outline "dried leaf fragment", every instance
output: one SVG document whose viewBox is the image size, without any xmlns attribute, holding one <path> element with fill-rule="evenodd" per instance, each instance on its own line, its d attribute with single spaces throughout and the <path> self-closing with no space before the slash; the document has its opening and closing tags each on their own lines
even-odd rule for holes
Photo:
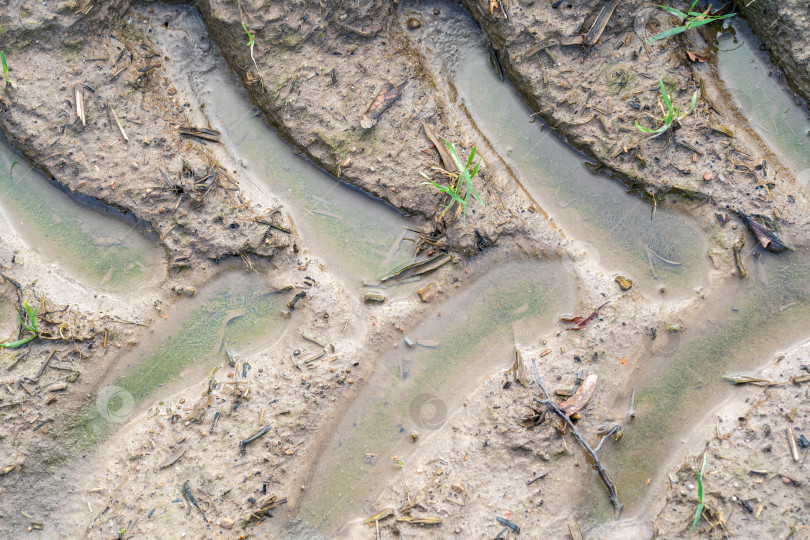
<svg viewBox="0 0 810 540">
<path fill-rule="evenodd" d="M 687 50 L 686 52 L 691 62 L 705 63 L 708 59 L 708 57 L 703 56 Z"/>
<path fill-rule="evenodd" d="M 580 330 L 584 328 L 590 324 L 598 315 L 601 309 L 605 307 L 610 302 L 608 301 L 603 304 L 599 307 L 586 318 L 579 316 L 571 318 L 565 317 L 561 318 L 562 321 L 574 323 L 575 326 L 568 328 L 568 330 Z"/>
<path fill-rule="evenodd" d="M 762 247 L 773 253 L 781 253 L 788 250 L 793 251 L 793 249 L 786 245 L 779 237 L 771 220 L 764 216 L 749 216 L 742 214 L 743 221 L 755 236 Z M 771 227 L 766 227 L 767 224 Z"/>
<path fill-rule="evenodd" d="M 572 397 L 562 402 L 557 405 L 560 410 L 568 416 L 577 413 L 585 407 L 591 398 L 595 390 L 598 379 L 597 374 L 591 374 L 586 377 Z"/>
</svg>

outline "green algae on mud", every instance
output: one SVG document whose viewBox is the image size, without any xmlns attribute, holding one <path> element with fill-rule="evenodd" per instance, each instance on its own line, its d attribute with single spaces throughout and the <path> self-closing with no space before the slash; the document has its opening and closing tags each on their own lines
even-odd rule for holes
<svg viewBox="0 0 810 540">
<path fill-rule="evenodd" d="M 103 397 L 105 388 L 115 388 L 117 392 L 109 395 L 121 401 L 107 403 L 101 398 L 90 404 L 68 423 L 63 432 L 54 435 L 66 447 L 86 448 L 94 445 L 115 428 L 115 422 L 127 420 L 131 414 L 162 387 L 169 385 L 189 369 L 194 371 L 190 378 L 202 378 L 203 373 L 224 360 L 224 347 L 249 347 L 274 337 L 280 322 L 278 312 L 281 304 L 255 274 L 233 271 L 219 278 L 211 284 L 193 301 L 194 307 L 186 308 L 185 313 L 170 312 L 171 316 L 182 320 L 169 322 L 171 329 L 158 331 L 157 339 L 149 339 L 158 345 L 151 349 L 141 344 L 140 349 L 147 352 L 132 356 L 132 362 L 123 362 L 116 368 L 117 376 L 111 378 L 98 394 Z M 129 410 L 119 410 L 122 405 Z"/>
<path fill-rule="evenodd" d="M 806 322 L 810 316 L 810 258 L 800 253 L 777 255 L 757 252 L 753 261 L 746 262 L 752 270 L 747 278 L 726 285 L 714 296 L 720 300 L 688 323 L 678 342 L 665 354 L 641 354 L 638 361 L 642 363 L 630 386 L 636 390 L 637 409 L 635 419 L 625 424 L 624 437 L 603 459 L 612 473 L 622 501 L 630 507 L 645 500 L 648 480 L 660 474 L 675 449 L 705 413 L 734 390 L 723 375 L 755 368 L 769 361 L 773 351 L 790 346 L 806 328 Z M 620 411 L 616 416 L 625 417 Z"/>
<path fill-rule="evenodd" d="M 500 80 L 490 65 L 489 56 L 479 37 L 480 32 L 463 9 L 442 4 L 442 16 L 426 18 L 421 30 L 427 52 L 440 56 L 459 102 L 493 148 L 510 168 L 527 191 L 572 239 L 585 240 L 595 247 L 603 267 L 629 277 L 648 293 L 664 286 L 670 291 L 685 292 L 696 286 L 709 272 L 706 235 L 686 213 L 677 209 L 678 202 L 658 206 L 653 215 L 650 203 L 631 193 L 619 182 L 593 173 L 585 163 L 586 158 L 572 149 L 534 117 L 508 82 Z"/>
<path fill-rule="evenodd" d="M 336 425 L 334 434 L 320 457 L 299 513 L 303 528 L 325 535 L 346 519 L 345 513 L 353 510 L 363 497 L 376 497 L 375 489 L 398 472 L 390 457 L 395 454 L 406 462 L 414 446 L 410 433 L 418 432 L 420 443 L 439 427 L 481 378 L 498 366 L 508 367 L 516 344 L 534 342 L 538 333 L 550 328 L 558 313 L 572 307 L 572 284 L 559 262 L 510 262 L 495 266 L 492 257 L 479 261 L 487 270 L 456 297 L 437 307 L 441 317 L 431 314 L 419 327 L 405 330 L 414 348 L 401 344 L 382 355 L 360 394 Z"/>
<path fill-rule="evenodd" d="M 54 260 L 80 282 L 106 290 L 127 291 L 145 283 L 148 279 L 165 273 L 163 252 L 145 237 L 134 220 L 89 199 L 79 202 L 51 182 L 3 143 L 0 143 L 0 210 L 6 211 L 8 220 L 32 250 L 42 251 L 44 256 Z"/>
<path fill-rule="evenodd" d="M 810 178 L 810 155 L 808 151 L 810 127 L 810 117 L 806 108 L 799 103 L 780 76 L 773 76 L 776 69 L 771 64 L 767 54 L 759 49 L 760 41 L 753 35 L 744 19 L 731 21 L 729 30 L 719 34 L 717 40 L 717 72 L 742 113 L 756 132 L 769 144 L 771 149 L 781 156 L 801 184 L 807 189 Z"/>
<path fill-rule="evenodd" d="M 267 123 L 250 101 L 238 78 L 230 71 L 218 47 L 212 43 L 209 52 L 195 63 L 186 60 L 201 56 L 196 44 L 187 40 L 187 35 L 208 35 L 197 12 L 189 7 L 181 17 L 175 18 L 171 29 L 155 24 L 156 35 L 172 53 L 167 63 L 181 77 L 187 79 L 200 102 L 211 125 L 222 132 L 222 143 L 228 151 L 254 178 L 258 185 L 268 188 L 284 202 L 290 204 L 287 209 L 311 252 L 321 256 L 329 269 L 356 279 L 374 280 L 381 277 L 395 266 L 410 260 L 413 244 L 404 238 L 413 238 L 403 229 L 412 223 L 394 208 L 336 179 L 297 153 Z M 351 136 L 343 133 L 320 133 L 320 137 L 336 147 L 348 150 L 352 145 Z M 174 64 L 184 58 L 183 65 Z M 364 137 L 376 137 L 372 132 Z"/>
</svg>

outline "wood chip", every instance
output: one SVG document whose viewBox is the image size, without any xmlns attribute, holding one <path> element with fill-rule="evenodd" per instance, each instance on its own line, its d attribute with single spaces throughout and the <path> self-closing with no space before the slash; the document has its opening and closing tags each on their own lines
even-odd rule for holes
<svg viewBox="0 0 810 540">
<path fill-rule="evenodd" d="M 86 127 L 86 116 L 83 95 L 82 87 L 77 85 L 75 89 L 75 96 L 77 117 L 82 121 L 82 125 Z"/>
<path fill-rule="evenodd" d="M 178 126 L 177 130 L 180 134 L 185 136 L 194 137 L 208 141 L 219 143 L 221 134 L 219 131 L 206 128 L 200 128 L 189 126 Z"/>
<path fill-rule="evenodd" d="M 794 461 L 799 461 L 799 454 L 795 436 L 794 431 L 792 427 L 786 428 L 786 432 L 789 444 L 792 457 Z"/>
</svg>

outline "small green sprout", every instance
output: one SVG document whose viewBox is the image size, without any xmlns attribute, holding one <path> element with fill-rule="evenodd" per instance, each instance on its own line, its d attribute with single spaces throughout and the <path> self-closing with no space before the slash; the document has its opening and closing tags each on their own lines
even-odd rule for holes
<svg viewBox="0 0 810 540">
<path fill-rule="evenodd" d="M 394 466 L 400 469 L 403 469 L 405 465 L 403 460 L 399 458 L 396 456 L 392 456 L 392 458 L 394 462 Z"/>
<path fill-rule="evenodd" d="M 6 84 L 8 86 L 14 86 L 14 82 L 10 79 L 8 66 L 6 58 L 4 51 L 0 51 L 0 63 L 2 63 L 2 66 Z"/>
<path fill-rule="evenodd" d="M 663 124 L 657 128 L 653 130 L 643 127 L 635 120 L 636 127 L 642 132 L 657 135 L 666 131 L 677 121 L 691 113 L 696 104 L 698 93 L 697 89 L 693 94 L 689 109 L 686 113 L 682 114 L 680 108 L 675 108 L 672 104 L 671 100 L 666 91 L 664 86 L 663 81 L 659 81 L 660 94 L 663 102 L 666 107 L 666 110 L 662 107 L 663 114 L 662 119 Z"/>
<path fill-rule="evenodd" d="M 676 35 L 690 29 L 705 25 L 720 20 L 732 17 L 737 14 L 733 13 L 720 16 L 708 15 L 708 10 L 704 13 L 693 11 L 699 0 L 695 0 L 690 7 L 688 14 L 667 6 L 659 5 L 659 7 L 667 12 L 680 18 L 686 22 L 681 26 L 675 27 L 657 34 L 648 40 L 649 43 Z"/>
<path fill-rule="evenodd" d="M 39 335 L 37 321 L 37 313 L 38 307 L 32 307 L 27 302 L 23 302 L 23 306 L 26 314 L 26 321 L 18 314 L 21 326 L 32 335 L 26 337 L 17 341 L 0 343 L 0 348 L 12 349 L 20 347 L 36 339 Z"/>
<path fill-rule="evenodd" d="M 471 194 L 483 208 L 484 204 L 473 184 L 473 179 L 477 173 L 481 160 L 476 163 L 472 170 L 469 169 L 475 157 L 476 151 L 476 147 L 474 146 L 468 159 L 466 166 L 463 166 L 455 147 L 452 143 L 442 138 L 442 139 L 455 165 L 460 172 L 450 186 L 439 184 L 434 181 L 424 172 L 419 173 L 429 181 L 422 184 L 432 186 L 442 193 L 449 195 L 451 200 L 442 213 L 441 218 L 457 203 L 463 208 L 463 219 L 466 224 L 466 213 L 469 200 Z M 455 176 L 454 174 L 444 171 L 449 176 Z"/>
<path fill-rule="evenodd" d="M 249 39 L 247 44 L 250 50 L 251 58 L 258 72 L 258 67 L 254 57 L 255 34 L 253 34 L 249 31 L 244 22 L 241 23 L 241 24 Z"/>
<path fill-rule="evenodd" d="M 703 498 L 703 485 L 702 480 L 707 462 L 707 455 L 704 453 L 702 465 L 697 475 L 698 499 L 698 503 L 692 524 L 688 537 L 690 537 L 698 524 L 705 506 Z"/>
</svg>

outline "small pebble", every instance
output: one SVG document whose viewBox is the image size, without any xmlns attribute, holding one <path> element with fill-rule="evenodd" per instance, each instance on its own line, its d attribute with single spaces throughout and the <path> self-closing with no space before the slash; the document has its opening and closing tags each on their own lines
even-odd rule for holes
<svg viewBox="0 0 810 540">
<path fill-rule="evenodd" d="M 224 518 L 220 523 L 220 527 L 223 529 L 227 530 L 231 530 L 236 522 L 233 519 L 229 518 Z"/>
<path fill-rule="evenodd" d="M 711 180 L 713 176 L 711 172 L 707 172 L 703 174 L 703 180 L 708 182 L 709 181 Z"/>
</svg>

